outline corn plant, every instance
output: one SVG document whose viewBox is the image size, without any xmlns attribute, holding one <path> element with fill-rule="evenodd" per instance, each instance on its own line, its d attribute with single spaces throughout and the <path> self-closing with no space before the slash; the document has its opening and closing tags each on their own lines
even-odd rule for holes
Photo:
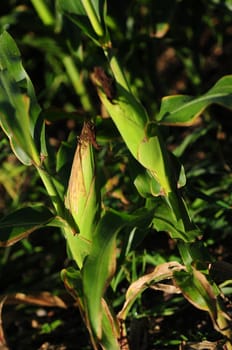
<svg viewBox="0 0 232 350">
<path fill-rule="evenodd" d="M 46 134 L 44 115 L 37 101 L 32 83 L 23 67 L 19 50 L 13 38 L 6 31 L 1 34 L 0 41 L 0 116 L 1 126 L 8 138 L 12 149 L 18 159 L 26 166 L 33 166 L 41 178 L 51 203 L 49 208 L 37 204 L 29 207 L 24 207 L 2 218 L 0 222 L 0 246 L 9 246 L 28 236 L 38 228 L 52 226 L 60 229 L 66 240 L 68 256 L 75 261 L 75 267 L 62 269 L 61 276 L 66 288 L 77 302 L 84 322 L 88 330 L 93 349 L 130 349 L 125 322 L 133 304 L 145 289 L 152 288 L 182 294 L 195 307 L 208 312 L 215 328 L 224 337 L 226 349 L 232 349 L 231 338 L 230 319 L 224 310 L 220 297 L 220 289 L 211 277 L 209 271 L 214 263 L 201 240 L 202 234 L 191 220 L 187 206 L 180 192 L 180 187 L 185 185 L 184 169 L 168 150 L 161 129 L 166 125 L 189 125 L 209 106 L 215 103 L 232 110 L 232 76 L 224 76 L 204 94 L 197 97 L 182 95 L 164 97 L 155 120 L 151 118 L 139 100 L 134 96 L 130 84 L 115 52 L 107 25 L 107 1 L 79 0 L 73 1 L 59 0 L 59 14 L 66 17 L 76 25 L 76 33 L 82 32 L 103 52 L 105 59 L 101 66 L 93 67 L 91 74 L 91 81 L 96 88 L 100 100 L 110 116 L 136 165 L 133 183 L 139 194 L 144 200 L 144 206 L 132 212 L 122 212 L 103 206 L 101 197 L 100 172 L 97 160 L 97 155 L 101 147 L 98 143 L 94 123 L 96 119 L 95 110 L 82 95 L 82 101 L 91 116 L 84 121 L 81 133 L 77 139 L 77 144 L 67 186 L 60 173 L 67 165 L 67 148 L 65 144 L 61 145 L 57 153 L 52 157 Z M 145 274 L 131 284 L 126 293 L 124 303 L 117 314 L 107 296 L 107 292 L 116 273 L 117 257 L 117 238 L 120 232 L 131 232 L 135 229 L 152 227 L 158 231 L 166 231 L 177 243 L 182 263 L 174 261 L 155 266 L 152 272 Z M 46 25 L 54 23 L 53 15 L 46 11 L 46 6 L 35 8 Z M 168 287 L 161 282 L 168 279 L 172 285 Z M 55 173 L 51 170 L 54 156 L 55 160 Z"/>
</svg>

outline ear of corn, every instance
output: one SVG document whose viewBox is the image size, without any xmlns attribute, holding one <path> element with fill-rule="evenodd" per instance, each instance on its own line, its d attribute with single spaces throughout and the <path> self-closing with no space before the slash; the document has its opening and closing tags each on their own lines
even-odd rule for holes
<svg viewBox="0 0 232 350">
<path fill-rule="evenodd" d="M 70 212 L 79 230 L 79 238 L 87 241 L 91 241 L 96 226 L 100 215 L 100 193 L 97 187 L 96 180 L 96 169 L 94 157 L 93 144 L 96 146 L 94 133 L 93 124 L 89 122 L 85 122 L 80 136 L 78 142 L 71 171 L 65 203 L 67 208 Z"/>
</svg>

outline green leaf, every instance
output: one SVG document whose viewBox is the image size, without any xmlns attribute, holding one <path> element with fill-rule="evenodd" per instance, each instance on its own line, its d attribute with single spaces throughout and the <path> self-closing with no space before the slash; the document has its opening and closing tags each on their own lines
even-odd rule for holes
<svg viewBox="0 0 232 350">
<path fill-rule="evenodd" d="M 229 75 L 222 78 L 206 93 L 199 97 L 195 98 L 191 96 L 183 95 L 167 96 L 162 99 L 161 107 L 159 115 L 156 119 L 162 124 L 183 124 L 192 123 L 206 108 L 212 104 L 218 104 L 223 106 L 229 109 L 232 109 L 232 75 Z"/>
<path fill-rule="evenodd" d="M 83 1 L 67 0 L 59 0 L 59 4 L 60 8 L 68 18 L 74 22 L 78 27 L 98 45 L 102 45 L 99 40 L 99 36 L 96 33 L 91 23 L 91 18 L 87 15 L 85 7 L 83 5 Z M 97 0 L 93 1 L 89 1 L 92 6 L 98 20 L 102 28 L 105 28 L 104 21 L 106 13 L 105 12 L 106 5 L 105 4 L 105 0 Z"/>
<path fill-rule="evenodd" d="M 134 181 L 134 184 L 141 196 L 145 198 L 149 197 L 158 196 L 161 194 L 161 187 L 159 183 L 155 179 L 146 169 L 143 169 L 137 176 Z"/>
<path fill-rule="evenodd" d="M 157 198 L 147 200 L 147 205 L 154 208 L 154 217 L 152 222 L 154 227 L 157 231 L 163 231 L 168 232 L 173 239 L 180 239 L 186 242 L 191 242 L 195 240 L 199 234 L 198 230 L 193 228 L 193 229 L 188 231 L 183 229 L 183 223 L 181 219 L 178 221 L 175 214 L 173 210 L 165 199 L 161 197 L 162 198 Z"/>
<path fill-rule="evenodd" d="M 132 154 L 137 160 L 138 156 L 138 149 L 139 145 L 143 142 L 146 136 L 146 127 L 149 122 L 149 118 L 144 108 L 134 97 L 131 93 L 130 93 L 123 87 L 120 84 L 116 83 L 117 99 L 114 99 L 114 101 L 110 101 L 107 97 L 104 91 L 102 84 L 99 80 L 98 73 L 93 76 L 93 81 L 97 88 L 99 96 L 102 102 L 105 106 L 113 120 L 117 128 Z"/>
<path fill-rule="evenodd" d="M 65 287 L 70 294 L 71 294 L 74 299 L 79 301 L 79 304 L 82 308 L 83 310 L 83 306 L 81 302 L 81 298 L 83 297 L 82 280 L 80 272 L 72 267 L 68 267 L 70 268 L 64 269 L 61 272 L 61 278 L 64 283 Z"/>
<path fill-rule="evenodd" d="M 102 339 L 100 342 L 101 345 L 103 350 L 109 350 L 107 349 L 116 350 L 121 350 L 121 347 L 118 340 L 120 336 L 119 332 L 119 328 L 118 321 L 115 316 L 113 316 L 110 309 L 104 299 L 102 299 L 102 314 L 103 312 L 102 321 L 102 330 L 103 328 L 102 335 Z"/>
<path fill-rule="evenodd" d="M 191 273 L 183 270 L 174 272 L 174 276 L 175 282 L 182 292 L 185 298 L 192 304 L 197 308 L 208 312 L 210 315 L 214 324 L 216 324 L 217 316 L 217 304 L 215 295 L 212 287 L 209 283 L 204 275 L 199 271 L 193 269 Z"/>
<path fill-rule="evenodd" d="M 28 207 L 20 209 L 4 217 L 0 221 L 0 247 L 4 247 L 12 245 L 17 242 L 26 237 L 33 232 L 38 229 L 46 225 L 52 220 L 54 216 L 46 207 L 42 206 L 35 206 L 33 207 Z"/>
<path fill-rule="evenodd" d="M 96 84 L 99 96 L 102 102 L 105 106 L 113 120 L 128 148 L 137 161 L 143 166 L 148 169 L 157 182 L 160 184 L 162 193 L 166 194 L 171 191 L 171 187 L 172 187 L 170 179 L 174 180 L 173 176 L 169 172 L 169 168 L 167 162 L 169 158 L 166 146 L 161 137 L 160 132 L 156 123 L 150 122 L 146 111 L 142 105 L 137 101 L 135 97 L 122 86 L 116 82 L 116 88 L 117 94 L 112 102 L 109 98 L 108 98 L 101 81 L 101 74 L 96 70 L 92 76 L 93 82 Z M 154 182 L 155 188 L 152 190 L 158 191 Z"/>
<path fill-rule="evenodd" d="M 97 15 L 100 20 L 104 20 L 105 19 L 106 11 L 105 12 L 106 4 L 106 0 L 90 0 L 90 2 L 91 2 L 94 9 Z M 84 2 L 83 0 L 81 1 Z"/>
<path fill-rule="evenodd" d="M 135 177 L 134 184 L 141 196 L 145 198 L 153 197 L 157 197 L 158 196 L 163 195 L 162 190 L 162 189 L 159 183 L 151 173 L 150 171 L 144 168 L 138 168 L 137 166 L 137 169 L 138 175 Z M 173 178 L 178 179 L 177 184 L 178 188 L 179 188 L 185 185 L 186 181 L 185 173 L 184 168 L 179 162 L 177 158 L 172 154 L 170 154 L 170 159 L 173 165 Z"/>
<path fill-rule="evenodd" d="M 83 288 L 81 272 L 71 267 L 70 268 L 61 270 L 61 277 L 67 290 L 72 296 L 78 304 L 80 310 L 83 318 L 85 318 L 86 324 L 89 324 L 88 315 L 86 315 L 84 306 L 83 301 Z M 103 349 L 112 349 L 118 350 L 118 344 L 117 340 L 118 336 L 117 332 L 113 324 L 117 321 L 110 317 L 110 312 L 108 307 L 106 303 L 102 300 L 103 322 L 103 335 L 101 344 L 103 347 Z M 93 337 L 91 328 L 87 328 L 91 334 L 93 340 Z"/>
<path fill-rule="evenodd" d="M 102 313 L 101 300 L 106 289 L 115 270 L 116 258 L 116 236 L 121 229 L 126 223 L 120 215 L 115 212 L 110 211 L 105 213 L 97 227 L 93 238 L 92 249 L 83 266 L 83 283 L 87 309 L 92 327 L 98 339 L 102 339 Z"/>
<path fill-rule="evenodd" d="M 39 155 L 41 150 L 36 150 L 40 145 L 43 121 L 39 119 L 40 108 L 36 100 L 33 86 L 27 74 L 23 68 L 19 51 L 12 37 L 7 32 L 3 32 L 0 37 L 0 124 L 10 140 L 13 151 L 22 163 L 29 165 L 33 163 L 40 164 L 40 159 Z M 47 153 L 44 149 L 42 153 Z"/>
<path fill-rule="evenodd" d="M 178 248 L 185 265 L 185 266 L 191 270 L 192 269 L 192 265 L 194 262 L 194 266 L 198 265 L 202 267 L 198 269 L 206 268 L 207 263 L 212 259 L 207 248 L 205 246 L 202 241 L 197 241 L 193 243 L 178 242 Z"/>
<path fill-rule="evenodd" d="M 106 212 L 97 225 L 96 230 L 93 236 L 92 247 L 90 253 L 86 259 L 82 270 L 83 274 L 83 286 L 89 318 L 92 327 L 97 338 L 100 339 L 104 337 L 104 330 L 102 324 L 104 311 L 102 307 L 102 299 L 105 291 L 110 282 L 115 270 L 116 258 L 116 239 L 117 235 L 122 228 L 126 226 L 135 226 L 144 225 L 144 220 L 149 221 L 150 222 L 153 212 L 145 211 L 136 213 L 133 215 L 129 215 L 110 210 L 110 211 Z"/>
</svg>

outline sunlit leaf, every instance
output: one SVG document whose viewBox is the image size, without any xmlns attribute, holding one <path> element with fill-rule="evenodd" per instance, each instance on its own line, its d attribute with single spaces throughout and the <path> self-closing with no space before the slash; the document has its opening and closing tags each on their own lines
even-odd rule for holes
<svg viewBox="0 0 232 350">
<path fill-rule="evenodd" d="M 90 321 L 96 336 L 101 339 L 105 330 L 102 327 L 102 321 L 103 313 L 102 306 L 102 298 L 106 289 L 110 282 L 115 270 L 116 258 L 116 239 L 117 235 L 122 228 L 127 226 L 131 227 L 143 225 L 145 221 L 150 222 L 152 213 L 147 211 L 135 213 L 134 215 L 130 215 L 116 212 L 111 210 L 106 212 L 99 222 L 93 237 L 92 248 L 89 255 L 84 263 L 83 270 L 83 287 L 85 295 L 86 303 Z"/>
<path fill-rule="evenodd" d="M 218 104 L 229 109 L 232 109 L 232 75 L 222 77 L 207 93 L 196 98 L 191 96 L 183 95 L 177 95 L 164 97 L 162 100 L 159 116 L 156 119 L 162 124 L 188 124 L 193 122 L 206 108 L 212 104 Z"/>
<path fill-rule="evenodd" d="M 115 270 L 116 258 L 116 237 L 119 231 L 125 223 L 120 216 L 113 212 L 107 212 L 100 221 L 97 227 L 96 232 L 93 238 L 92 249 L 84 264 L 83 271 L 83 284 L 87 307 L 91 324 L 98 338 L 101 339 L 102 335 L 102 317 L 101 300 L 106 289 Z"/>
<path fill-rule="evenodd" d="M 150 173 L 144 169 L 144 171 L 141 171 L 140 174 L 137 175 L 134 181 L 134 184 L 141 196 L 145 198 L 155 196 L 159 196 L 161 192 L 161 188 L 159 183 L 156 181 L 154 177 L 152 177 Z"/>
<path fill-rule="evenodd" d="M 22 65 L 20 53 L 12 37 L 7 32 L 3 32 L 0 37 L 0 124 L 10 140 L 12 148 L 16 155 L 24 164 L 29 165 L 34 162 L 36 164 L 40 164 L 40 152 L 47 153 L 44 149 L 40 149 L 41 133 L 43 122 L 39 118 L 40 108 L 36 100 L 33 86 L 29 78 Z"/>
</svg>

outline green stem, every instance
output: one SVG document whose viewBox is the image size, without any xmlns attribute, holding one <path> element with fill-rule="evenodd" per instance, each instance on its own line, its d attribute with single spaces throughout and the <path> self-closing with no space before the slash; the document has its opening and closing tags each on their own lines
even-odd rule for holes
<svg viewBox="0 0 232 350">
<path fill-rule="evenodd" d="M 55 185 L 51 177 L 47 172 L 46 170 L 38 166 L 36 166 L 36 168 L 44 185 L 57 213 L 59 215 L 62 217 L 64 216 L 64 205 L 59 195 Z"/>
<path fill-rule="evenodd" d="M 96 12 L 92 4 L 91 0 L 82 0 L 82 3 L 84 7 L 88 17 L 96 34 L 100 37 L 101 37 L 104 35 L 104 31 L 101 24 Z"/>
<path fill-rule="evenodd" d="M 32 3 L 40 18 L 44 24 L 45 25 L 53 25 L 54 21 L 53 15 L 52 14 L 49 9 L 44 0 L 31 0 Z"/>
<path fill-rule="evenodd" d="M 65 56 L 63 59 L 63 63 L 70 79 L 77 94 L 80 98 L 80 100 L 85 111 L 89 112 L 93 114 L 94 112 L 94 108 L 93 108 L 84 84 L 79 72 L 71 56 Z"/>
</svg>

